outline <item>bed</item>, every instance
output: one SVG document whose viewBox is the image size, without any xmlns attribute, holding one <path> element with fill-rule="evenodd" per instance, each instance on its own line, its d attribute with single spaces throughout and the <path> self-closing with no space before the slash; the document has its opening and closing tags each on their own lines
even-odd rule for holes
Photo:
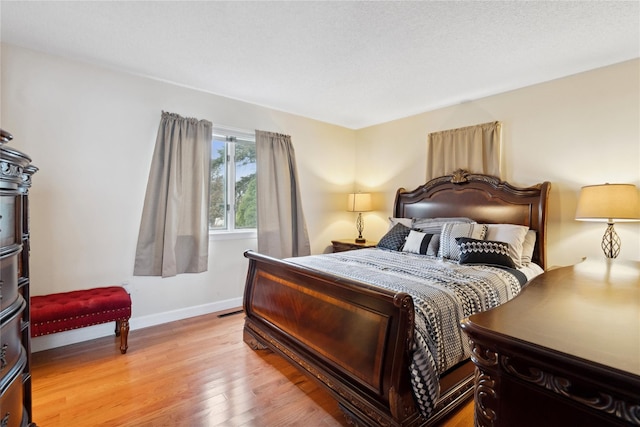
<svg viewBox="0 0 640 427">
<path fill-rule="evenodd" d="M 249 262 L 244 298 L 245 321 L 244 340 L 253 349 L 269 349 L 280 354 L 291 363 L 316 380 L 334 396 L 350 424 L 361 426 L 430 426 L 436 424 L 473 395 L 473 365 L 466 357 L 437 373 L 436 384 L 428 385 L 438 393 L 426 409 L 418 393 L 420 384 L 415 373 L 416 358 L 421 352 L 416 346 L 423 322 L 419 316 L 423 302 L 399 285 L 387 288 L 363 280 L 365 269 L 354 269 L 363 273 L 354 278 L 341 273 L 339 268 L 317 268 L 325 262 L 317 257 L 334 257 L 344 264 L 370 263 L 386 250 L 395 259 L 418 256 L 376 248 L 283 260 L 276 259 L 251 251 L 244 252 Z M 536 236 L 530 260 L 542 271 L 546 266 L 546 239 L 547 201 L 550 184 L 546 182 L 525 188 L 516 187 L 491 176 L 470 173 L 460 170 L 448 175 L 434 179 L 411 191 L 400 188 L 396 194 L 392 218 L 407 226 L 409 219 L 415 224 L 421 220 L 449 218 L 468 219 L 486 228 L 494 224 L 507 224 L 526 227 Z M 492 276 L 507 276 L 502 267 L 478 266 L 479 270 L 490 270 Z M 371 278 L 376 278 L 377 274 L 368 273 Z"/>
</svg>

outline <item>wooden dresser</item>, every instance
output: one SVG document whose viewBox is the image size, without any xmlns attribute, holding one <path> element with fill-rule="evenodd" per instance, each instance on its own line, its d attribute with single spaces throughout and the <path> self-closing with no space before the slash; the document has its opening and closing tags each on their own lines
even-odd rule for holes
<svg viewBox="0 0 640 427">
<path fill-rule="evenodd" d="M 0 427 L 19 427 L 33 425 L 32 419 L 30 359 L 31 354 L 29 321 L 30 317 L 29 303 L 30 299 L 29 284 L 29 258 L 28 191 L 31 184 L 31 177 L 38 169 L 30 164 L 31 160 L 26 154 L 10 148 L 6 145 L 13 137 L 7 132 L 0 129 Z"/>
<path fill-rule="evenodd" d="M 463 328 L 471 340 L 472 358 L 476 366 L 475 395 L 475 426 L 513 427 L 542 426 L 548 427 L 582 426 L 640 426 L 640 263 L 631 261 L 587 261 L 572 266 L 551 270 L 532 280 L 516 298 L 498 308 L 472 316 L 463 322 Z"/>
</svg>

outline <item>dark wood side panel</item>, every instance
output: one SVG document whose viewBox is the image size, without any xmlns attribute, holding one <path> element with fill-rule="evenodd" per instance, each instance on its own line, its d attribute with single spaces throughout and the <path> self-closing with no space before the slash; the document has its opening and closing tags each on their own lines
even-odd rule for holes
<svg viewBox="0 0 640 427">
<path fill-rule="evenodd" d="M 253 292 L 250 304 L 254 312 L 273 325 L 277 325 L 288 335 L 317 352 L 340 368 L 351 372 L 378 393 L 381 393 L 382 352 L 388 335 L 389 315 L 372 311 L 368 309 L 277 277 L 265 272 L 257 272 L 256 279 L 262 284 Z M 316 325 L 322 325 L 321 329 Z"/>
</svg>

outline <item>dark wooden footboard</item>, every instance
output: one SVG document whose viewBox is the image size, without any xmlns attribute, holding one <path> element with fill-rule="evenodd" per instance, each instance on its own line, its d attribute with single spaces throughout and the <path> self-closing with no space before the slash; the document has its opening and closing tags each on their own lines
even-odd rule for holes
<svg viewBox="0 0 640 427">
<path fill-rule="evenodd" d="M 404 426 L 426 424 L 419 415 L 411 389 L 409 366 L 413 341 L 414 314 L 413 301 L 409 295 L 382 290 L 357 281 L 339 278 L 256 253 L 248 250 L 244 255 L 250 260 L 244 298 L 245 320 L 244 339 L 253 349 L 268 348 L 280 354 L 324 385 L 334 396 L 353 425 L 378 426 Z M 470 395 L 471 371 L 467 370 L 452 381 L 451 388 L 439 409 L 442 415 L 447 413 L 444 407 L 462 401 Z"/>
<path fill-rule="evenodd" d="M 343 406 L 358 418 L 372 421 L 377 425 L 392 425 L 411 416 L 416 410 L 411 392 L 408 371 L 404 372 L 409 363 L 413 332 L 413 302 L 407 294 L 387 292 L 351 280 L 339 279 L 249 251 L 244 254 L 250 259 L 244 302 L 246 315 L 245 340 L 254 347 L 263 345 L 279 353 L 323 383 Z"/>
</svg>

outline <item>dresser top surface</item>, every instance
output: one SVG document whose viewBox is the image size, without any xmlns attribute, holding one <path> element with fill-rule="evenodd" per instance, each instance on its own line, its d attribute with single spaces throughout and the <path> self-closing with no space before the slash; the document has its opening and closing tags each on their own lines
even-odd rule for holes
<svg viewBox="0 0 640 427">
<path fill-rule="evenodd" d="M 575 265 L 551 270 L 533 279 L 515 299 L 499 307 L 470 317 L 468 328 L 481 331 L 486 334 L 504 337 L 565 354 L 619 370 L 640 376 L 640 263 L 633 261 L 594 261 L 588 260 Z"/>
</svg>

